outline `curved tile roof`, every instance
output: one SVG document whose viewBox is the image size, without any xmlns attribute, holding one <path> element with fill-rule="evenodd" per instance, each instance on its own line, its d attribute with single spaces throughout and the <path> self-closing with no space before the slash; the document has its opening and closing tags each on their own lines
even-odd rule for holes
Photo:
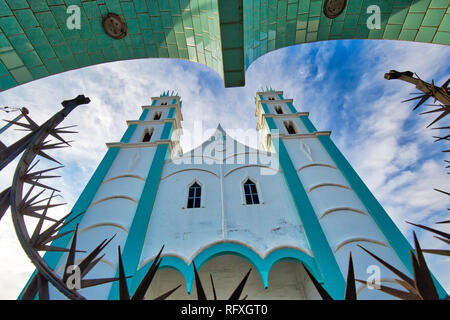
<svg viewBox="0 0 450 320">
<path fill-rule="evenodd" d="M 346 10 L 335 19 L 328 19 L 323 13 L 323 0 L 105 0 L 0 0 L 0 91 L 40 78 L 66 71 L 106 62 L 143 58 L 179 58 L 201 63 L 213 68 L 223 79 L 226 87 L 245 85 L 245 71 L 254 60 L 270 51 L 295 44 L 336 39 L 386 39 L 414 41 L 450 45 L 450 0 L 348 0 Z M 118 14 L 127 22 L 128 33 L 125 38 L 118 40 L 108 37 L 102 27 L 102 17 L 110 12 Z M 365 25 L 368 18 L 367 7 L 374 4 L 381 8 L 381 28 L 371 30 Z M 69 29 L 66 22 L 73 12 L 66 9 L 73 4 L 80 8 L 81 29 Z"/>
</svg>

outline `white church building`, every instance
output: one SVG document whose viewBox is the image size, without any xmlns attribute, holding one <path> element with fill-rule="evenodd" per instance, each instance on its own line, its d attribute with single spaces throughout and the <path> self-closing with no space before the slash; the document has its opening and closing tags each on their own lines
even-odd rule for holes
<svg viewBox="0 0 450 320">
<path fill-rule="evenodd" d="M 163 245 L 162 263 L 146 296 L 151 299 L 178 285 L 182 285 L 169 299 L 196 299 L 193 265 L 194 260 L 208 297 L 212 297 L 210 275 L 212 275 L 219 299 L 226 299 L 251 267 L 252 271 L 244 290 L 249 299 L 321 299 L 305 271 L 306 267 L 335 299 L 343 299 L 350 252 L 353 258 L 356 279 L 369 280 L 369 284 L 356 283 L 358 299 L 388 299 L 393 298 L 372 287 L 378 283 L 401 289 L 393 280 L 397 277 L 361 249 L 358 244 L 381 257 L 404 273 L 411 275 L 410 245 L 332 141 L 329 131 L 317 131 L 308 118 L 308 112 L 298 112 L 291 99 L 284 98 L 282 91 L 256 92 L 256 126 L 260 136 L 258 150 L 242 144 L 228 135 L 220 126 L 209 139 L 189 152 L 182 153 L 180 146 L 182 112 L 180 96 L 167 94 L 152 98 L 152 103 L 142 107 L 142 114 L 138 120 L 127 121 L 128 128 L 119 142 L 107 143 L 108 151 L 75 205 L 74 214 L 87 210 L 79 219 L 77 247 L 89 252 L 105 239 L 116 235 L 104 251 L 105 255 L 90 273 L 90 277 L 113 277 L 118 275 L 117 246 L 121 247 L 126 275 L 132 276 L 128 281 L 130 292 L 134 290 Z M 118 282 L 80 290 L 81 294 L 90 299 L 118 299 Z M 65 262 L 65 254 L 49 253 L 45 260 L 62 273 Z M 54 289 L 50 291 L 50 299 L 64 298 Z M 86 254 L 77 252 L 77 262 Z"/>
</svg>

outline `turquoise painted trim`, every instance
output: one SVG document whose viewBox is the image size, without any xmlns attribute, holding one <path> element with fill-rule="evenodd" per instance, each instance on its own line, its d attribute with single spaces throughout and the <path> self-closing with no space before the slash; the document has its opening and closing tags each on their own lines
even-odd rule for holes
<svg viewBox="0 0 450 320">
<path fill-rule="evenodd" d="M 111 166 L 120 150 L 119 148 L 109 148 L 107 152 L 101 161 L 91 178 L 74 205 L 72 209 L 72 214 L 65 220 L 70 220 L 79 213 L 87 210 Z M 43 257 L 47 264 L 53 269 L 55 269 L 63 253 L 59 252 L 46 252 Z M 71 237 L 67 236 L 55 240 L 50 244 L 53 246 L 62 247 L 66 247 L 70 244 Z M 60 233 L 74 229 L 76 225 L 80 223 L 84 215 L 81 215 L 59 231 L 58 233 Z M 129 126 L 122 138 L 121 141 L 127 143 L 131 137 L 135 129 L 134 127 Z M 18 298 L 19 300 L 21 298 L 25 290 L 36 272 L 34 271 L 27 283 L 22 290 Z M 149 110 L 144 110 L 142 113 L 141 118 L 145 118 L 145 117 Z"/>
<path fill-rule="evenodd" d="M 359 198 L 386 238 L 404 265 L 410 272 L 412 274 L 413 272 L 410 255 L 410 250 L 413 250 L 408 241 L 397 227 L 381 205 L 376 199 L 368 188 L 340 151 L 339 150 L 329 136 L 319 136 L 318 138 L 325 149 L 332 158 L 335 163 Z M 436 287 L 441 299 L 447 297 L 447 293 L 438 281 L 433 276 Z"/>
<path fill-rule="evenodd" d="M 268 104 L 263 103 L 261 104 L 263 109 L 263 110 L 265 114 L 270 114 L 270 111 L 267 105 Z"/>
<path fill-rule="evenodd" d="M 149 223 L 159 184 L 164 162 L 168 149 L 168 144 L 162 144 L 157 146 L 147 177 L 127 238 L 125 245 L 122 251 L 122 257 L 127 274 L 134 274 L 137 270 Z M 117 300 L 119 296 L 119 287 L 117 282 L 114 282 L 111 287 L 108 300 Z M 116 278 L 118 275 L 118 270 L 116 270 Z"/>
<path fill-rule="evenodd" d="M 258 254 L 248 247 L 238 243 L 233 242 L 217 243 L 205 249 L 198 254 L 194 259 L 194 261 L 198 270 L 210 260 L 218 256 L 228 254 L 237 255 L 249 261 L 255 267 L 259 274 L 265 288 L 269 288 L 268 279 L 271 268 L 278 262 L 282 260 L 289 259 L 303 263 L 310 272 L 320 281 L 322 279 L 320 274 L 317 269 L 314 259 L 302 251 L 291 248 L 281 248 L 272 252 L 263 259 Z M 172 256 L 162 257 L 160 268 L 172 268 L 180 272 L 185 279 L 187 291 L 190 295 L 194 280 L 194 273 L 192 263 L 187 265 L 185 261 L 177 257 Z M 135 290 L 153 262 L 152 260 L 139 269 L 133 278 L 130 289 Z"/>
<path fill-rule="evenodd" d="M 288 102 L 286 103 L 291 112 L 292 113 L 296 113 L 297 111 L 296 109 L 291 102 Z"/>
</svg>

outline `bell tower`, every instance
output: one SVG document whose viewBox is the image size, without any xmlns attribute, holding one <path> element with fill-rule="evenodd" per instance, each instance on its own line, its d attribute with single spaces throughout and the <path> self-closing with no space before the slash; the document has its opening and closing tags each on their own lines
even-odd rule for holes
<svg viewBox="0 0 450 320">
<path fill-rule="evenodd" d="M 331 131 L 318 131 L 310 121 L 308 112 L 298 112 L 293 104 L 293 100 L 284 98 L 283 92 L 271 90 L 257 92 L 255 100 L 256 104 L 257 128 L 260 132 L 260 148 L 277 153 L 285 180 L 294 200 L 296 210 L 304 226 L 306 235 L 312 250 L 326 290 L 336 298 L 343 298 L 350 253 L 353 258 L 356 279 L 368 279 L 368 270 L 374 266 L 379 268 L 381 279 L 393 287 L 395 275 L 362 250 L 359 246 L 366 248 L 387 261 L 406 274 L 412 274 L 410 255 L 411 246 L 392 220 L 330 138 Z M 386 295 L 377 290 L 369 290 L 363 285 L 359 287 L 360 299 L 386 299 Z M 436 280 L 436 286 L 444 297 L 445 292 Z"/>
<path fill-rule="evenodd" d="M 104 255 L 92 272 L 92 276 L 109 277 L 117 277 L 118 270 L 117 247 L 121 247 L 123 263 L 127 271 L 132 275 L 136 270 L 145 239 L 145 234 L 150 218 L 165 160 L 169 159 L 172 155 L 181 153 L 179 142 L 182 118 L 180 96 L 166 92 L 157 97 L 152 97 L 151 105 L 142 106 L 142 113 L 138 120 L 127 120 L 127 129 L 120 141 L 107 143 L 108 151 L 74 207 L 73 212 L 86 210 L 80 219 L 74 222 L 79 223 L 77 244 L 89 253 L 102 240 L 113 238 L 104 251 Z M 99 299 L 118 298 L 113 295 L 118 292 L 116 282 L 79 290 L 84 296 Z M 48 259 L 56 262 L 56 270 L 61 273 L 64 269 L 65 255 L 54 255 Z M 64 298 L 56 289 L 51 288 L 50 299 Z M 79 252 L 76 263 L 85 257 L 86 253 Z"/>
</svg>

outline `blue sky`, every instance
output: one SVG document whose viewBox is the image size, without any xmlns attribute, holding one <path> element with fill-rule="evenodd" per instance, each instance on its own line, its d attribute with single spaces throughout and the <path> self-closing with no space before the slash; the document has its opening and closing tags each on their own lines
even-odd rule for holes
<svg viewBox="0 0 450 320">
<path fill-rule="evenodd" d="M 450 187 L 443 159 L 444 142 L 433 143 L 434 132 L 425 128 L 434 116 L 418 116 L 419 111 L 412 112 L 413 103 L 399 103 L 416 90 L 412 85 L 396 80 L 387 81 L 382 76 L 391 69 L 416 71 L 422 79 L 429 81 L 433 78 L 440 85 L 450 76 L 450 47 L 445 46 L 395 41 L 352 40 L 320 42 L 281 49 L 259 58 L 246 70 L 246 87 L 225 89 L 221 78 L 208 67 L 187 61 L 163 59 L 134 60 L 104 64 L 64 73 L 23 85 L 0 94 L 0 105 L 26 106 L 34 120 L 41 123 L 59 109 L 61 101 L 83 94 L 91 98 L 91 104 L 77 108 L 63 124 L 78 124 L 79 134 L 73 136 L 73 147 L 53 153 L 66 167 L 59 172 L 62 176 L 57 183 L 67 204 L 58 214 L 66 213 L 74 203 L 106 151 L 105 142 L 118 141 L 126 128 L 125 121 L 139 118 L 140 106 L 150 104 L 150 98 L 166 90 L 176 90 L 183 100 L 183 127 L 187 130 L 193 127 L 194 121 L 201 121 L 204 128 L 215 128 L 220 121 L 224 129 L 256 129 L 254 96 L 256 91 L 265 86 L 284 91 L 284 97 L 293 98 L 297 110 L 310 112 L 310 118 L 319 130 L 332 130 L 331 137 L 408 239 L 412 239 L 412 230 L 416 230 L 423 247 L 438 247 L 443 246 L 431 234 L 412 228 L 404 220 L 431 225 L 447 218 L 448 197 L 433 190 L 439 188 L 449 191 Z M 10 216 L 6 216 L 0 223 L 0 299 L 15 299 L 28 278 L 33 269 L 19 245 L 12 228 Z M 446 289 L 450 292 L 450 276 L 447 271 L 449 260 L 443 257 L 427 255 L 430 267 Z M 11 180 L 15 166 L 11 165 L 0 173 L 0 188 L 5 188 Z M 4 143 L 9 144 L 20 136 L 19 132 L 10 130 L 0 137 Z M 2 114 L 2 119 L 12 119 L 14 115 Z M 182 141 L 185 152 L 189 149 L 186 141 Z"/>
</svg>

